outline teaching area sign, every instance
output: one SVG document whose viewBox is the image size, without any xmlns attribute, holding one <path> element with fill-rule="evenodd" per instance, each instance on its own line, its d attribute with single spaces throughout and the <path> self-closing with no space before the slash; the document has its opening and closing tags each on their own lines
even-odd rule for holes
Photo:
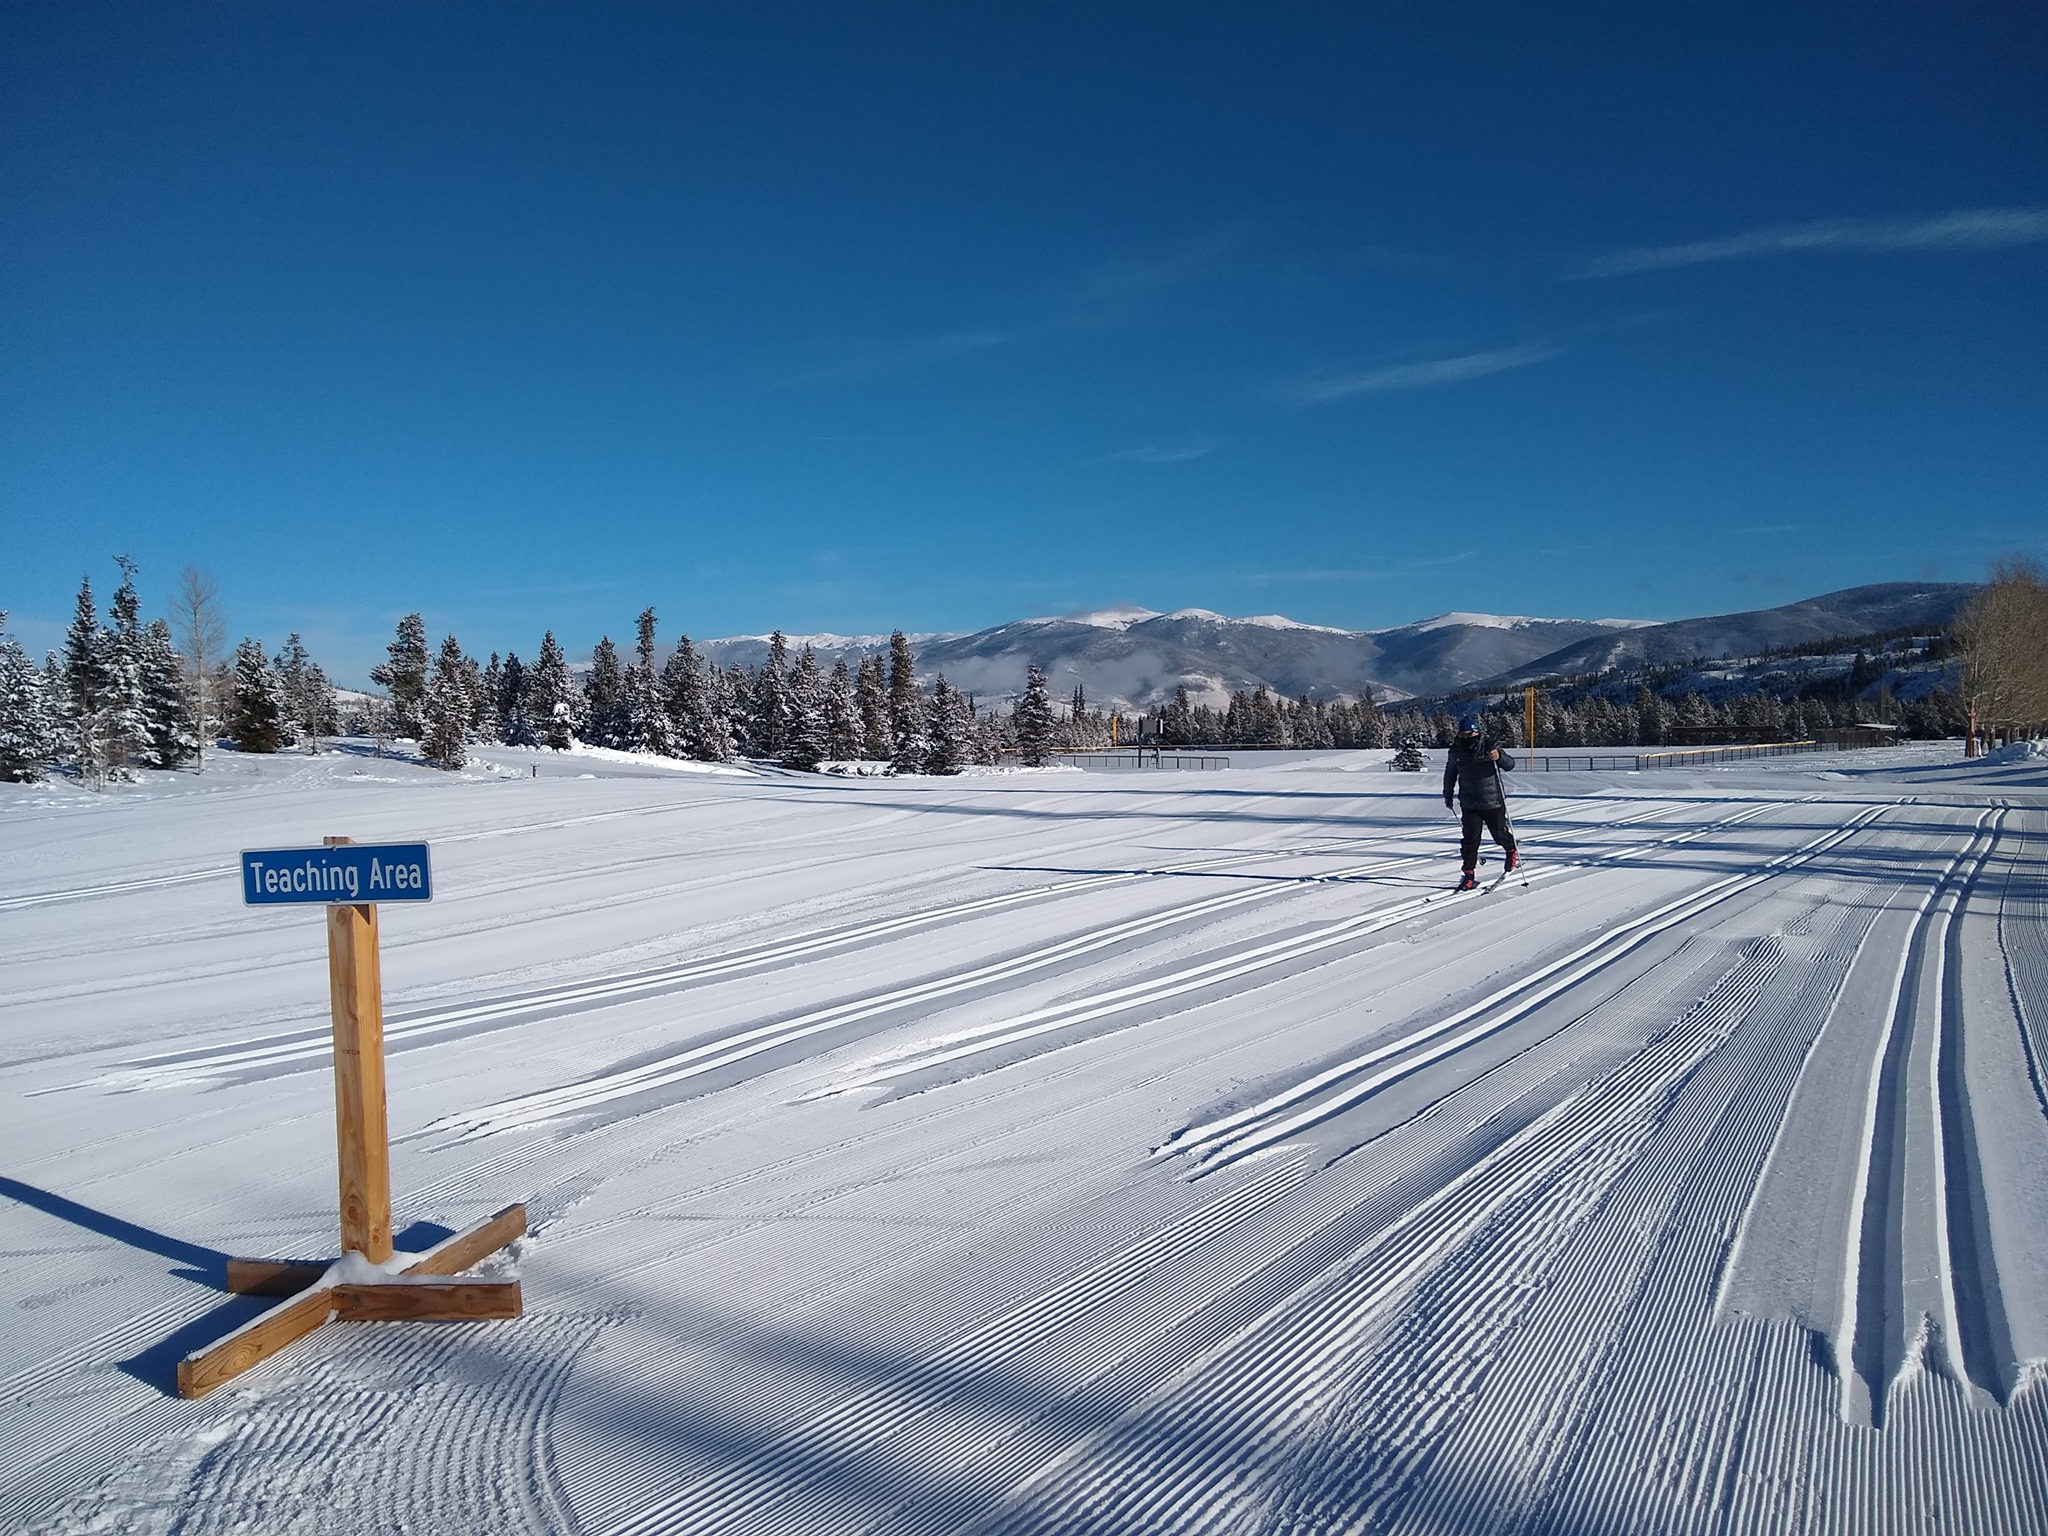
<svg viewBox="0 0 2048 1536">
<path fill-rule="evenodd" d="M 391 845 L 350 844 L 294 849 L 243 851 L 241 855 L 244 901 L 251 905 L 298 904 L 353 904 L 431 900 L 432 886 L 428 844 Z"/>
</svg>

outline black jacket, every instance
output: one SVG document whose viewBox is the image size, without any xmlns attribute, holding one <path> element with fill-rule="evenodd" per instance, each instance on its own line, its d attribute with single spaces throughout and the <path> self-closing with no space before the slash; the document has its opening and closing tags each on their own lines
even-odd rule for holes
<svg viewBox="0 0 2048 1536">
<path fill-rule="evenodd" d="M 1504 791 L 1496 770 L 1512 771 L 1516 764 L 1509 752 L 1503 747 L 1497 762 L 1488 756 L 1493 744 L 1461 735 L 1449 749 L 1443 781 L 1443 793 L 1448 801 L 1455 791 L 1465 810 L 1504 809 Z"/>
</svg>

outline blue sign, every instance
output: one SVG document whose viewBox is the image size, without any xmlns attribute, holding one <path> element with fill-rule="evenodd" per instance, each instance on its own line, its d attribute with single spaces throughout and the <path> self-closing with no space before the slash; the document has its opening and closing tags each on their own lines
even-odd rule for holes
<svg viewBox="0 0 2048 1536">
<path fill-rule="evenodd" d="M 245 904 L 360 904 L 390 901 L 430 901 L 433 891 L 427 843 L 396 845 L 349 844 L 296 849 L 242 851 L 241 858 Z"/>
</svg>

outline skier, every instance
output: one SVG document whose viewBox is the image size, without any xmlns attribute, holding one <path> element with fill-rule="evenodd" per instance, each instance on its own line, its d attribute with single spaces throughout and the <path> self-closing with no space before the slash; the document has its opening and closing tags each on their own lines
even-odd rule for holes
<svg viewBox="0 0 2048 1536">
<path fill-rule="evenodd" d="M 1457 890 L 1474 890 L 1482 826 L 1505 851 L 1507 872 L 1515 871 L 1519 862 L 1517 845 L 1507 811 L 1501 772 L 1515 769 L 1512 756 L 1482 740 L 1478 718 L 1468 715 L 1459 720 L 1457 736 L 1448 753 L 1443 783 L 1445 808 L 1453 809 L 1454 799 L 1462 805 L 1462 877 Z"/>
</svg>

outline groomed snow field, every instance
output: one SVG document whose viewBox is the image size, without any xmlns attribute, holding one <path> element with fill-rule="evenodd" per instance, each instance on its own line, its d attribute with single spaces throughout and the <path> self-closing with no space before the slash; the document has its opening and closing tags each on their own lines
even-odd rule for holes
<svg viewBox="0 0 2048 1536">
<path fill-rule="evenodd" d="M 491 749 L 453 776 L 344 743 L 320 755 L 210 756 L 207 769 L 92 793 L 64 784 L 0 789 L 0 1532 L 456 1533 L 1599 1532 L 2048 1532 L 2048 760 L 1966 763 L 1942 743 L 1698 769 L 1513 776 L 1527 880 L 1453 897 L 1455 829 L 1429 773 L 1389 773 L 1383 753 L 1236 757 L 1227 771 L 836 778 Z M 435 899 L 381 910 L 395 1219 L 408 1249 L 524 1199 L 533 1233 L 498 1262 L 524 1282 L 523 1319 L 461 1324 L 333 1323 L 200 1401 L 173 1396 L 174 1363 L 266 1305 L 220 1290 L 223 1255 L 330 1257 L 338 1240 L 323 914 L 241 905 L 237 851 L 321 841 L 430 842 Z"/>
</svg>

